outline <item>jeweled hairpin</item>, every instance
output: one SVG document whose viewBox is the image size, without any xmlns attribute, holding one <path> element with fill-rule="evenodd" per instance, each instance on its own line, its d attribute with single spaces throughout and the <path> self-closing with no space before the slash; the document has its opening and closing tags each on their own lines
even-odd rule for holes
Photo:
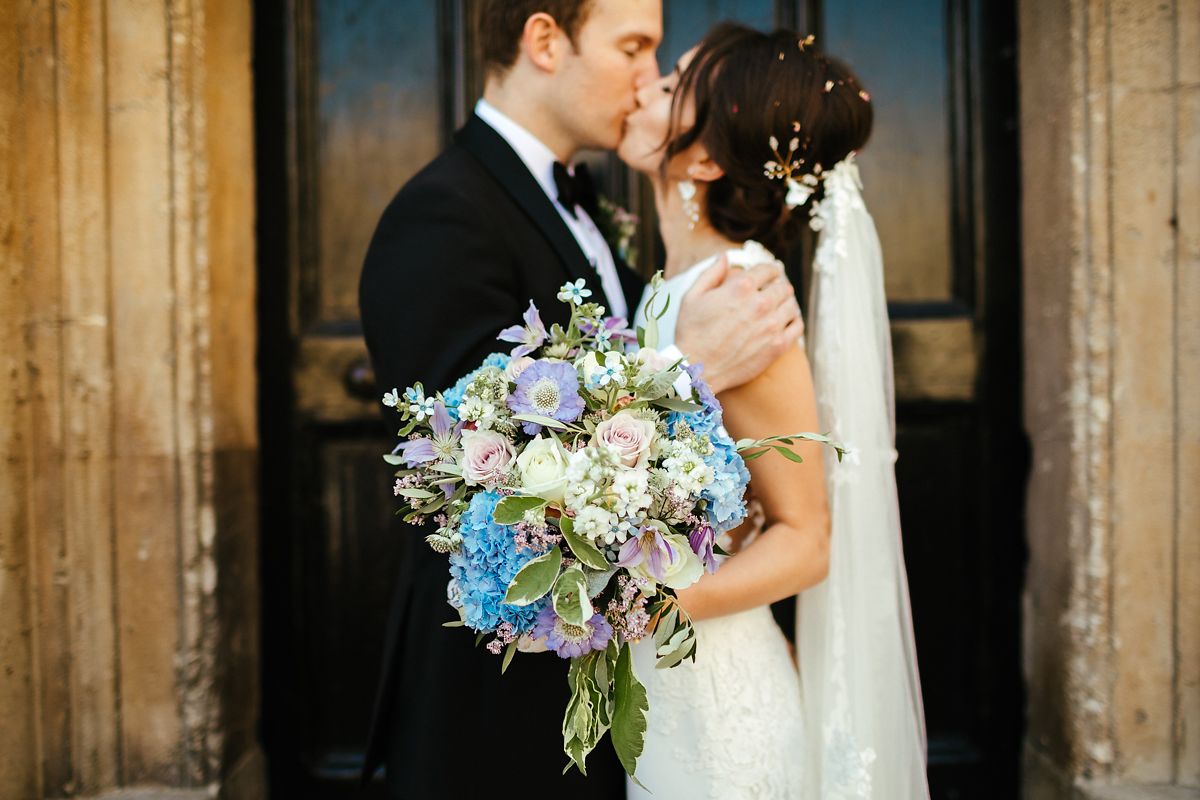
<svg viewBox="0 0 1200 800">
<path fill-rule="evenodd" d="M 775 158 L 764 163 L 764 174 L 769 180 L 782 179 L 787 187 L 786 205 L 791 209 L 804 205 L 815 191 L 821 169 L 819 164 L 814 166 L 813 173 L 805 173 L 798 178 L 794 175 L 801 170 L 804 159 L 795 157 L 800 147 L 799 137 L 794 137 L 790 140 L 786 157 L 779 152 L 779 140 L 773 135 L 769 138 L 769 144 Z M 798 131 L 800 126 L 798 122 L 793 122 L 793 129 Z"/>
</svg>

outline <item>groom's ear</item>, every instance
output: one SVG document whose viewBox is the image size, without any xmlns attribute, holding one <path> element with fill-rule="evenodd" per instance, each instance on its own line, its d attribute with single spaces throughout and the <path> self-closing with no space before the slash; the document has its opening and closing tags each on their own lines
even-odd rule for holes
<svg viewBox="0 0 1200 800">
<path fill-rule="evenodd" d="M 556 71 L 562 56 L 562 50 L 568 39 L 552 15 L 543 12 L 532 14 L 526 21 L 521 40 L 521 50 L 539 70 L 549 72 Z"/>
</svg>

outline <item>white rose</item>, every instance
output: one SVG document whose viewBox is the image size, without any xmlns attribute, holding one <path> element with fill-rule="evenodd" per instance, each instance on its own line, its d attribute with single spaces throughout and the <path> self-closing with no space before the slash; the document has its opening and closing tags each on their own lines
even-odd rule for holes
<svg viewBox="0 0 1200 800">
<path fill-rule="evenodd" d="M 521 488 L 523 493 L 537 496 L 553 502 L 561 502 L 567 480 L 566 475 L 569 455 L 555 438 L 538 436 L 528 443 L 516 459 L 521 477 Z"/>
<path fill-rule="evenodd" d="M 678 590 L 687 588 L 700 579 L 704 572 L 704 566 L 700 559 L 691 548 L 687 538 L 680 534 L 666 534 L 664 538 L 672 552 L 673 558 L 665 567 L 663 585 Z M 653 582 L 655 578 L 650 574 L 648 560 L 644 560 L 629 570 L 637 576 Z"/>
<path fill-rule="evenodd" d="M 491 430 L 463 430 L 462 439 L 464 453 L 463 460 L 463 469 L 465 481 L 468 485 L 487 484 L 496 484 L 507 474 L 515 455 L 515 451 L 506 437 Z"/>
<path fill-rule="evenodd" d="M 644 468 L 648 463 L 656 432 L 654 421 L 641 418 L 629 411 L 622 411 L 597 425 L 591 444 L 598 446 L 606 446 L 617 453 L 622 465 L 633 468 Z"/>
</svg>

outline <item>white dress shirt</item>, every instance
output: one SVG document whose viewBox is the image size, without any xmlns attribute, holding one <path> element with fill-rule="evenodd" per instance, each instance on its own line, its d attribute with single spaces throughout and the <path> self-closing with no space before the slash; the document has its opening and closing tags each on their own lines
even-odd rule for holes
<svg viewBox="0 0 1200 800">
<path fill-rule="evenodd" d="M 552 151 L 534 135 L 482 98 L 475 105 L 476 115 L 494 129 L 514 150 L 546 194 L 571 232 L 587 259 L 597 271 L 600 284 L 607 300 L 607 314 L 628 318 L 629 312 L 615 264 L 605 239 L 586 211 L 579 207 L 574 212 L 565 208 L 557 199 L 557 190 L 553 176 L 553 167 L 558 159 Z"/>
</svg>

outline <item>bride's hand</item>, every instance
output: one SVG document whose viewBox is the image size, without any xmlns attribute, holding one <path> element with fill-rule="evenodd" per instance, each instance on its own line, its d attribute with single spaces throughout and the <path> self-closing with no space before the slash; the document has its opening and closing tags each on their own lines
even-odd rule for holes
<svg viewBox="0 0 1200 800">
<path fill-rule="evenodd" d="M 799 306 L 792 288 L 778 262 L 760 264 L 748 269 L 731 269 L 723 256 L 716 265 L 702 274 L 682 301 L 676 332 L 676 345 L 692 364 L 701 364 L 704 369 L 703 377 L 715 394 L 742 384 L 756 377 L 797 342 L 803 332 Z"/>
</svg>

